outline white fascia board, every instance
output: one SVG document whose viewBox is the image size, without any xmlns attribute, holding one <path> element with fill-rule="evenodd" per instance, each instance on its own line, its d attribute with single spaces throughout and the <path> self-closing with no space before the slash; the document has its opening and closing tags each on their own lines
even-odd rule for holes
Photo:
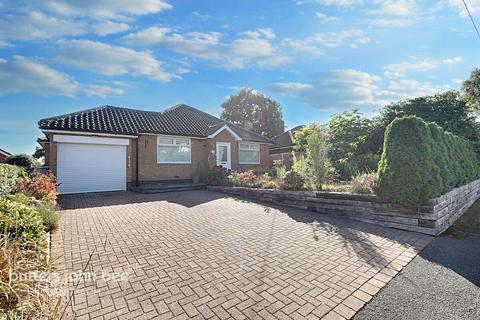
<svg viewBox="0 0 480 320">
<path fill-rule="evenodd" d="M 123 145 L 125 146 L 129 144 L 129 139 L 113 138 L 99 137 L 85 136 L 63 135 L 59 135 L 55 134 L 53 137 L 53 142 L 64 143 L 68 143 L 89 144 L 112 145 Z"/>
<path fill-rule="evenodd" d="M 210 138 L 215 138 L 218 134 L 224 130 L 226 130 L 238 141 L 242 141 L 242 138 L 235 133 L 228 125 L 224 125 L 212 134 L 207 137 Z"/>
<path fill-rule="evenodd" d="M 87 132 L 77 131 L 57 130 L 50 130 L 46 129 L 41 132 L 48 133 L 70 134 L 77 135 L 87 136 L 102 137 L 111 137 L 126 138 L 130 138 L 134 139 L 138 138 L 137 136 L 129 135 L 113 134 L 101 133 Z"/>
</svg>

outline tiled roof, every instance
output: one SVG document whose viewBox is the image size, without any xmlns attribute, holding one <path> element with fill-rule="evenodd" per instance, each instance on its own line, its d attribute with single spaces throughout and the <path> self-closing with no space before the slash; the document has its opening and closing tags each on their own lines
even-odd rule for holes
<svg viewBox="0 0 480 320">
<path fill-rule="evenodd" d="M 12 155 L 8 152 L 2 149 L 0 149 L 0 153 L 4 154 L 5 156 L 9 156 Z"/>
<path fill-rule="evenodd" d="M 293 137 L 295 133 L 296 132 L 300 130 L 304 127 L 303 125 L 299 125 L 279 135 L 272 139 L 274 143 L 274 147 L 273 145 L 272 148 L 280 148 L 292 146 L 294 145 Z"/>
<path fill-rule="evenodd" d="M 206 137 L 217 130 L 226 123 L 227 125 L 244 140 L 269 143 L 273 143 L 271 140 L 255 133 L 243 129 L 192 107 L 182 104 L 167 109 L 162 112 L 144 111 L 111 106 L 104 106 L 100 107 L 40 120 L 38 123 L 40 129 L 45 130 L 58 130 L 99 133 L 130 135 L 137 135 L 141 133 L 166 134 L 199 137 Z"/>
</svg>

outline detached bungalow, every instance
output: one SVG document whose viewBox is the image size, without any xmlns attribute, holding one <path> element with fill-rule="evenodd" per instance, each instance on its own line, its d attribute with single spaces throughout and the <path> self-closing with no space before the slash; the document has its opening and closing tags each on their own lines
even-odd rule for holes
<svg viewBox="0 0 480 320">
<path fill-rule="evenodd" d="M 270 148 L 270 154 L 271 160 L 274 166 L 284 166 L 288 169 L 290 169 L 292 165 L 292 153 L 295 149 L 294 135 L 299 130 L 303 129 L 304 125 L 300 125 L 279 135 L 272 139 L 274 144 Z M 298 156 L 302 153 L 296 152 L 296 155 Z"/>
<path fill-rule="evenodd" d="M 270 167 L 269 147 L 274 143 L 269 139 L 186 105 L 178 105 L 161 112 L 144 111 L 110 106 L 105 106 L 40 120 L 37 124 L 47 138 L 39 141 L 45 150 L 45 163 L 57 177 L 60 193 L 75 193 L 125 190 L 129 187 L 148 182 L 175 180 L 191 180 L 195 175 L 204 180 L 209 169 L 217 165 L 233 170 L 266 169 Z"/>
</svg>

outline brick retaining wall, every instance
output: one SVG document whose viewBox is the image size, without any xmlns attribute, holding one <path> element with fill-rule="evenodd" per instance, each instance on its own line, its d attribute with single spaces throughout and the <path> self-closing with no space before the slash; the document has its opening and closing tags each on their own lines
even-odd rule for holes
<svg viewBox="0 0 480 320">
<path fill-rule="evenodd" d="M 323 213 L 334 214 L 348 218 L 394 228 L 419 232 L 432 235 L 439 235 L 455 222 L 480 196 L 480 179 L 454 189 L 446 194 L 431 200 L 425 206 L 414 208 L 408 208 L 391 203 L 388 199 L 374 195 L 365 195 L 315 191 L 294 191 L 214 186 L 207 187 L 211 190 L 237 195 L 255 200 L 273 203 Z"/>
</svg>

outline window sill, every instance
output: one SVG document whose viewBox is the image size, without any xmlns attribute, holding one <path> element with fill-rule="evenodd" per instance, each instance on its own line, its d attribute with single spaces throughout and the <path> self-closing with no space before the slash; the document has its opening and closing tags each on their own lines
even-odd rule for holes
<svg viewBox="0 0 480 320">
<path fill-rule="evenodd" d="M 156 163 L 160 165 L 165 164 L 172 164 L 185 165 L 192 164 L 192 162 L 158 162 Z"/>
</svg>

